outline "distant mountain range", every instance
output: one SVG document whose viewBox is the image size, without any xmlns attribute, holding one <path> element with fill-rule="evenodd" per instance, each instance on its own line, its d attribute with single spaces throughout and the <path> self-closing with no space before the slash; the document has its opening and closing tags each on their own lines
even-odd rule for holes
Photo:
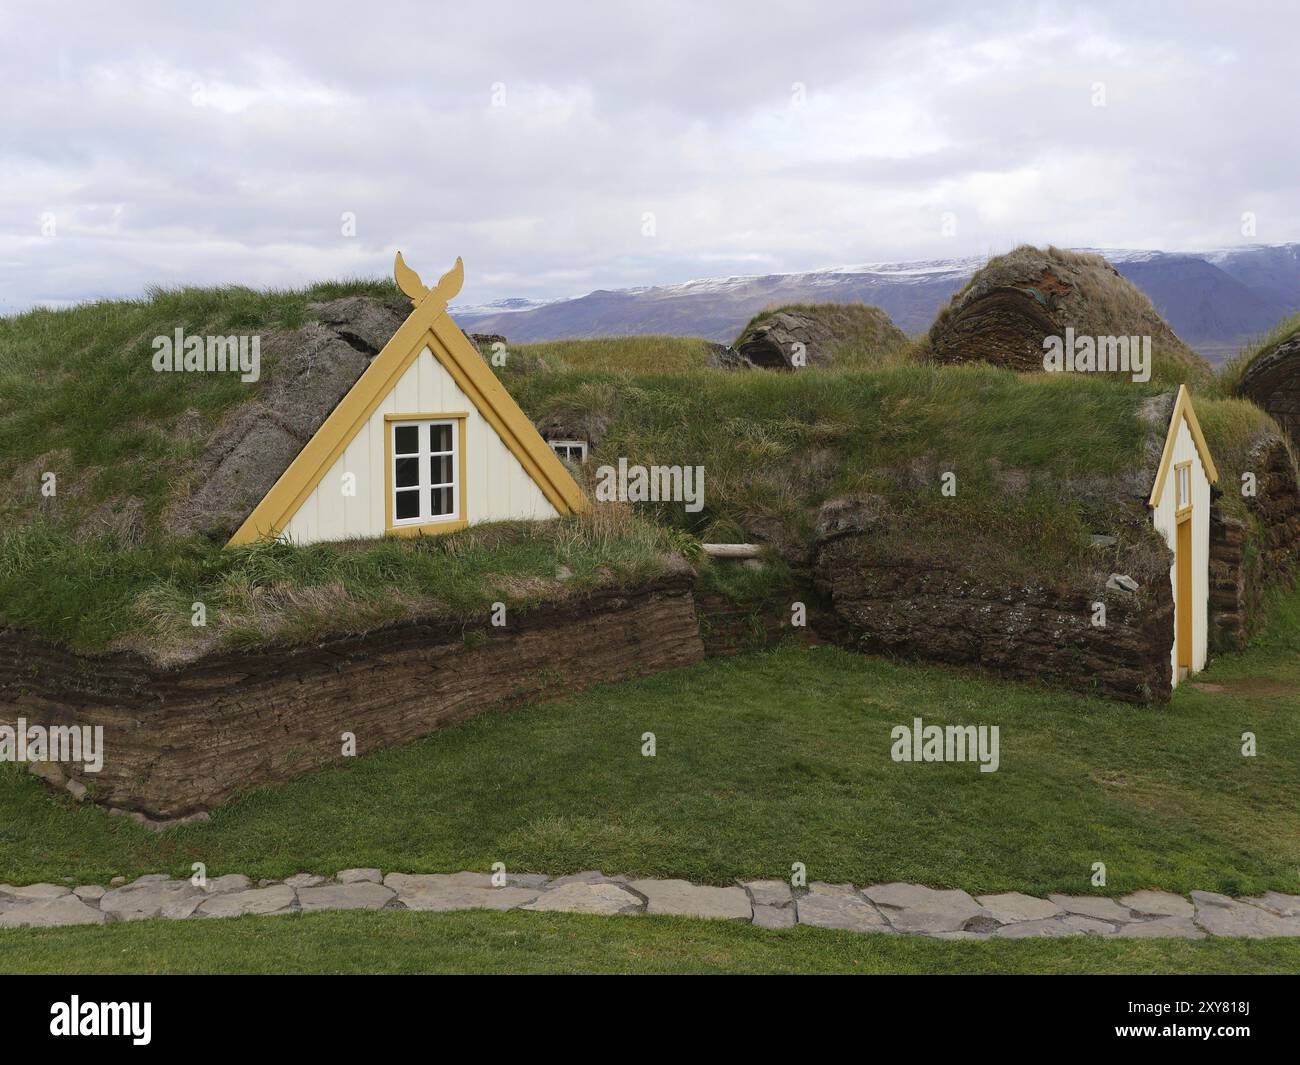
<svg viewBox="0 0 1300 1065">
<path fill-rule="evenodd" d="M 500 334 L 516 342 L 633 334 L 693 335 L 724 342 L 733 340 L 750 317 L 765 308 L 788 303 L 863 302 L 882 307 L 907 334 L 926 332 L 941 306 L 986 262 L 982 257 L 905 263 L 878 263 L 805 273 L 744 276 L 693 281 L 682 284 L 618 290 L 599 290 L 580 297 L 542 302 L 511 298 L 485 306 L 453 308 L 459 323 L 469 331 Z M 1198 253 L 1093 249 L 1106 257 L 1149 298 L 1182 339 L 1213 362 L 1221 362 L 1247 341 L 1300 309 L 1300 243 L 1272 246 L 1256 245 Z"/>
</svg>

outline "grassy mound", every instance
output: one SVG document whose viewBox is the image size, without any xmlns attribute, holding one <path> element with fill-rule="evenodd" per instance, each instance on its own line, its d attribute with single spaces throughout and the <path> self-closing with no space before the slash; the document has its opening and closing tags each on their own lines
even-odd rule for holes
<svg viewBox="0 0 1300 1065">
<path fill-rule="evenodd" d="M 710 342 L 698 338 L 650 335 L 550 341 L 508 346 L 508 358 L 524 368 L 536 371 L 563 370 L 599 370 L 641 372 L 677 372 L 704 368 L 711 350 Z"/>
<path fill-rule="evenodd" d="M 1118 534 L 1127 502 L 1144 509 L 1168 420 L 1143 414 L 1160 389 L 1086 375 L 1022 375 L 989 367 L 910 365 L 871 371 L 804 371 L 790 375 L 742 374 L 621 375 L 600 373 L 519 376 L 509 384 L 531 417 L 603 426 L 587 470 L 627 457 L 629 463 L 705 466 L 704 509 L 689 515 L 680 504 L 649 504 L 659 521 L 680 526 L 704 540 L 763 540 L 795 553 L 812 541 L 818 506 L 840 495 L 871 493 L 885 498 L 913 539 L 925 539 L 935 553 L 996 578 L 1054 579 L 1092 565 L 1088 533 Z M 1278 429 L 1268 416 L 1244 401 L 1202 398 L 1196 404 L 1223 476 L 1235 480 L 1255 439 Z M 940 493 L 944 472 L 957 474 L 956 497 Z"/>
<path fill-rule="evenodd" d="M 1122 535 L 1126 503 L 1144 499 L 1166 424 L 1143 413 L 1162 387 L 1081 374 L 1023 375 L 986 366 L 953 367 L 907 362 L 875 368 L 807 369 L 791 374 L 737 373 L 705 368 L 708 343 L 688 338 L 640 337 L 530 345 L 512 351 L 499 375 L 535 422 L 596 428 L 588 477 L 603 463 L 705 467 L 704 510 L 688 514 L 680 503 L 638 505 L 642 520 L 603 518 L 604 526 L 532 526 L 506 533 L 478 530 L 430 543 L 374 543 L 226 552 L 214 544 L 165 536 L 159 517 L 192 493 L 196 465 L 217 428 L 277 381 L 276 354 L 312 324 L 310 305 L 356 294 L 394 301 L 392 286 L 360 282 L 267 294 L 240 289 L 158 291 L 145 300 L 34 312 L 0 321 L 0 489 L 0 624 L 22 625 L 82 649 L 132 646 L 183 657 L 209 646 L 291 642 L 330 632 L 360 631 L 409 616 L 451 616 L 552 583 L 556 565 L 631 580 L 662 565 L 664 553 L 700 540 L 762 540 L 797 560 L 813 542 L 819 506 L 840 496 L 870 493 L 885 499 L 909 539 L 976 572 L 1021 582 L 1090 573 L 1089 532 Z M 266 335 L 261 381 L 249 386 L 232 374 L 160 374 L 151 369 L 151 339 L 179 327 L 191 335 L 257 330 Z M 1199 397 L 1196 404 L 1226 484 L 1237 479 L 1251 445 L 1277 425 L 1249 402 Z M 189 626 L 190 604 L 209 604 L 208 630 Z M 126 513 L 145 534 L 124 538 L 117 519 Z M 41 495 L 42 473 L 58 472 L 57 495 Z M 957 475 L 957 495 L 941 494 L 942 474 Z M 864 346 L 839 353 L 846 361 L 870 356 Z M 839 307 L 861 324 L 879 320 Z"/>
<path fill-rule="evenodd" d="M 1152 306 L 1148 298 L 1100 255 L 1024 246 L 991 260 L 943 308 L 928 332 L 929 357 L 946 364 L 985 362 L 1022 371 L 1043 371 L 1044 337 L 1061 336 L 1071 327 L 1077 336 L 1151 337 L 1153 382 L 1208 385 L 1212 375 L 1209 365 L 1182 342 Z"/>
<path fill-rule="evenodd" d="M 188 493 L 195 465 L 223 416 L 275 384 L 277 344 L 309 320 L 308 305 L 352 295 L 368 295 L 391 303 L 400 297 L 392 284 L 358 281 L 320 284 L 300 290 L 258 291 L 240 287 L 156 289 L 146 299 L 96 302 L 61 310 L 39 309 L 0 320 L 0 526 L 50 517 L 87 535 L 113 532 L 129 522 L 156 531 L 168 504 Z M 244 383 L 233 373 L 157 373 L 153 368 L 153 337 L 172 335 L 177 328 L 198 336 L 256 332 L 263 336 L 261 374 L 258 382 Z M 47 496 L 40 491 L 45 473 L 55 473 L 55 495 Z"/>
<path fill-rule="evenodd" d="M 765 310 L 749 321 L 732 346 L 758 366 L 784 368 L 789 365 L 791 345 L 797 342 L 805 346 L 808 365 L 828 367 L 871 367 L 897 364 L 903 360 L 910 347 L 907 337 L 879 307 L 860 304 L 809 304 L 791 305 Z"/>
<path fill-rule="evenodd" d="M 126 547 L 103 541 L 77 542 L 63 532 L 39 524 L 0 532 L 0 623 L 21 627 L 79 651 L 132 650 L 161 665 L 176 665 L 212 650 L 296 645 L 327 635 L 361 634 L 412 618 L 469 622 L 487 617 L 494 601 L 525 608 L 603 586 L 637 584 L 667 572 L 682 538 L 634 517 L 626 508 L 602 508 L 586 516 L 545 523 L 519 522 L 479 526 L 445 537 L 351 542 L 298 547 L 276 540 L 228 550 L 199 538 Z M 206 624 L 200 628 L 191 623 L 194 603 L 205 604 Z M 562 581 L 557 574 L 562 565 L 570 571 Z"/>
<path fill-rule="evenodd" d="M 1239 393 L 1240 387 L 1249 370 L 1261 360 L 1274 352 L 1283 344 L 1300 335 L 1300 313 L 1281 321 L 1267 333 L 1248 344 L 1236 355 L 1222 366 L 1217 377 L 1220 390 L 1224 395 L 1235 395 Z"/>
</svg>

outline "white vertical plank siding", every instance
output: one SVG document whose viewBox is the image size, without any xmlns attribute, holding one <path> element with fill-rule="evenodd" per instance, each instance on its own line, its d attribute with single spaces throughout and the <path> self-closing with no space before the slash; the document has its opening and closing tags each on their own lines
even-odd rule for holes
<svg viewBox="0 0 1300 1065">
<path fill-rule="evenodd" d="M 1204 668 L 1207 656 L 1210 483 L 1187 421 L 1180 417 L 1170 466 L 1161 494 L 1153 511 L 1153 524 L 1162 535 L 1171 551 L 1176 551 L 1176 468 L 1179 463 L 1191 461 L 1192 539 L 1192 671 L 1197 672 Z M 1173 684 L 1177 685 L 1176 620 L 1171 636 L 1170 658 L 1173 671 Z M 1176 597 L 1176 559 L 1170 570 L 1171 590 Z"/>
<path fill-rule="evenodd" d="M 489 423 L 426 346 L 286 525 L 285 535 L 298 544 L 385 535 L 386 434 L 385 414 L 427 415 L 466 412 L 467 519 L 470 524 L 509 519 L 540 519 L 556 517 L 558 513 Z M 356 496 L 350 499 L 342 494 L 342 473 L 351 471 L 356 477 Z"/>
</svg>

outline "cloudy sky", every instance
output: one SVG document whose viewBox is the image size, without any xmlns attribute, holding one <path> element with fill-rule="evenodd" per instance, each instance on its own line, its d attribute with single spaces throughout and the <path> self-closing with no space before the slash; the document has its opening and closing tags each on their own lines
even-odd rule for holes
<svg viewBox="0 0 1300 1065">
<path fill-rule="evenodd" d="M 1300 18 L 1294 3 L 867 3 L 570 2 L 205 4 L 6 1 L 0 8 L 0 313 L 91 298 L 137 295 L 149 284 L 296 285 L 318 279 L 389 274 L 395 248 L 431 281 L 463 254 L 467 275 L 462 304 L 513 296 L 540 298 L 712 276 L 792 271 L 852 263 L 987 254 L 1021 242 L 1185 250 L 1300 240 L 1297 42 Z M 1242 234 L 1245 213 L 1255 216 L 1255 235 Z"/>
</svg>

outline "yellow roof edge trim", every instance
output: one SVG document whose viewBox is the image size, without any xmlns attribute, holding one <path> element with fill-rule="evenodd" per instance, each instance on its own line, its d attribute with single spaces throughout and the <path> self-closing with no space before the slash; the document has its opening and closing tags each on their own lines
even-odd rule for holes
<svg viewBox="0 0 1300 1065">
<path fill-rule="evenodd" d="M 440 359 L 496 430 L 503 441 L 561 514 L 576 514 L 588 509 L 589 501 L 564 464 L 541 436 L 534 425 L 495 375 L 469 339 L 448 314 L 434 320 L 429 330 L 439 345 L 429 345 L 437 357 L 439 346 L 445 350 L 448 359 Z M 462 373 L 472 387 L 467 389 L 460 379 Z"/>
<path fill-rule="evenodd" d="M 422 296 L 417 292 L 418 276 L 401 262 L 399 285 L 415 302 L 414 309 L 230 539 L 227 546 L 237 546 L 280 535 L 310 493 L 427 344 L 437 360 L 446 367 L 561 515 L 580 512 L 589 506 L 584 493 L 446 311 L 446 302 L 459 291 L 464 270 L 458 257 L 456 266 Z M 473 384 L 473 390 L 465 390 L 463 382 Z"/>
<path fill-rule="evenodd" d="M 1179 426 L 1182 419 L 1186 419 L 1195 445 L 1210 483 L 1217 483 L 1219 475 L 1192 405 L 1190 392 L 1185 384 L 1181 384 L 1172 414 L 1158 470 L 1147 506 L 1154 508 L 1162 495 L 1166 479 L 1170 470 Z"/>
</svg>

